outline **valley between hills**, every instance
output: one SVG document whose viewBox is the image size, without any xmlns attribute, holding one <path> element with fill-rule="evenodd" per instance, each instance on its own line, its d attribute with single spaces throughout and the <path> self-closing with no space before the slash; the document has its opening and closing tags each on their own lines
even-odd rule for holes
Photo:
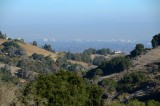
<svg viewBox="0 0 160 106">
<path fill-rule="evenodd" d="M 7 38 L 6 34 L 0 33 L 0 99 L 0 105 L 3 106 L 160 106 L 160 38 L 160 34 L 155 35 L 151 41 L 153 48 L 145 48 L 143 44 L 139 44 L 135 45 L 135 49 L 130 52 L 130 54 L 118 53 L 111 50 L 113 48 L 105 48 L 99 49 L 89 48 L 80 53 L 64 52 L 55 52 L 52 48 L 50 44 L 46 44 L 40 48 L 35 40 L 33 43 L 28 44 L 22 39 L 17 39 Z"/>
</svg>

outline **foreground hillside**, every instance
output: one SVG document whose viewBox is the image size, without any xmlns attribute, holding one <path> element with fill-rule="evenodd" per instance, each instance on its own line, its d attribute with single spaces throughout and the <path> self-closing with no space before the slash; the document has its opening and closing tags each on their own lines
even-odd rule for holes
<svg viewBox="0 0 160 106">
<path fill-rule="evenodd" d="M 148 80 L 148 83 L 145 84 L 141 87 L 131 93 L 126 94 L 125 100 L 126 99 L 139 98 L 141 100 L 145 100 L 154 99 L 159 100 L 160 98 L 160 79 L 159 81 L 160 75 L 160 47 L 158 47 L 156 48 L 151 50 L 146 53 L 139 56 L 132 60 L 132 65 L 129 70 L 126 70 L 123 72 L 111 75 L 110 78 L 114 78 L 119 80 L 124 78 L 125 76 L 130 74 L 133 73 L 137 72 L 141 72 L 145 75 Z"/>
<path fill-rule="evenodd" d="M 104 97 L 106 98 L 107 102 L 112 101 L 121 101 L 123 102 L 128 101 L 133 99 L 137 99 L 142 101 L 155 100 L 159 100 L 160 98 L 160 47 L 156 47 L 156 48 L 149 50 L 148 50 L 140 55 L 135 57 L 131 59 L 132 64 L 129 68 L 117 73 L 109 74 L 111 75 L 102 76 L 98 78 L 98 84 L 106 89 L 105 90 L 106 93 Z M 160 106 L 158 105 L 152 105 L 155 106 Z M 95 80 L 93 80 L 94 82 L 95 84 Z"/>
<path fill-rule="evenodd" d="M 12 40 L 6 40 L 6 36 L 0 35 L 4 38 L 0 40 L 1 45 L 0 46 L 0 105 L 5 106 L 159 106 L 160 104 L 159 99 L 160 101 L 160 34 L 153 38 L 153 49 L 145 48 L 143 44 L 137 44 L 135 48 L 129 55 L 119 54 L 116 55 L 113 51 L 103 48 L 99 50 L 94 49 L 90 48 L 81 53 L 61 52 L 63 53 L 55 54 L 51 49 L 51 47 L 46 49 L 45 47 L 40 48 L 35 45 L 27 44 L 22 41 Z M 48 44 L 44 46 L 49 47 Z"/>
</svg>

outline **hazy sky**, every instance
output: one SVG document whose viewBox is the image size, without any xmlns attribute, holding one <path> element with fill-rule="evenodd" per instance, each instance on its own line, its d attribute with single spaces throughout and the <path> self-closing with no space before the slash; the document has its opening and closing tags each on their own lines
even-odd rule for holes
<svg viewBox="0 0 160 106">
<path fill-rule="evenodd" d="M 10 37 L 22 37 L 26 39 L 42 39 L 46 38 L 59 40 L 70 39 L 80 39 L 95 40 L 97 39 L 104 40 L 118 39 L 135 40 L 151 39 L 153 35 L 160 33 L 160 0 L 0 0 L 0 30 L 5 33 Z"/>
</svg>

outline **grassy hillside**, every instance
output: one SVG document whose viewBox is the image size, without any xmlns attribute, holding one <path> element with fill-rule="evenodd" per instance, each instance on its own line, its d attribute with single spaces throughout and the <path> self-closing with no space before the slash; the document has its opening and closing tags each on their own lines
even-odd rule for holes
<svg viewBox="0 0 160 106">
<path fill-rule="evenodd" d="M 129 58 L 128 56 L 120 55 L 116 55 L 106 56 L 106 63 L 100 64 L 100 70 L 89 70 L 92 68 L 98 68 L 90 62 L 82 62 L 78 58 L 78 61 L 71 60 L 62 55 L 50 52 L 38 47 L 31 44 L 28 44 L 18 41 L 15 44 L 22 47 L 26 52 L 29 57 L 34 53 L 45 55 L 41 58 L 38 56 L 35 58 L 27 57 L 25 54 L 24 57 L 13 57 L 15 58 L 9 57 L 6 53 L 2 51 L 2 60 L 4 60 L 0 64 L 1 71 L 3 76 L 0 81 L 0 105 L 6 106 L 10 103 L 15 102 L 17 105 L 22 95 L 27 103 L 31 101 L 26 99 L 29 97 L 25 97 L 24 93 L 29 93 L 24 90 L 23 94 L 19 93 L 18 95 L 14 95 L 18 92 L 16 91 L 21 92 L 21 87 L 18 88 L 17 84 L 21 84 L 22 88 L 26 84 L 31 81 L 36 81 L 37 74 L 57 72 L 62 68 L 69 70 L 77 71 L 78 75 L 85 75 L 85 72 L 82 72 L 83 70 L 88 71 L 93 71 L 95 76 L 91 79 L 85 81 L 89 82 L 99 85 L 104 90 L 101 94 L 102 98 L 99 99 L 99 100 L 103 98 L 105 103 L 110 103 L 106 101 L 115 101 L 122 102 L 129 101 L 133 99 L 137 99 L 141 101 L 145 102 L 149 100 L 154 100 L 159 101 L 160 97 L 160 47 L 152 49 L 148 49 L 144 52 L 136 57 Z M 102 74 L 103 70 L 107 70 L 106 72 L 111 71 L 115 71 L 115 72 L 107 74 Z M 6 66 L 5 64 L 9 65 L 11 69 L 9 70 L 1 68 Z M 4 43 L 9 41 L 7 40 L 0 39 L 0 44 Z M 2 81 L 10 81 L 11 84 L 8 86 Z M 97 56 L 102 56 L 95 54 L 91 56 L 92 60 Z M 74 86 L 76 81 L 69 80 Z M 49 55 L 53 58 L 45 58 L 43 57 Z M 17 63 L 12 65 L 8 63 L 10 58 L 11 63 Z M 1 48 L 5 49 L 5 44 L 3 47 L 1 44 Z M 60 84 L 59 80 L 57 80 L 56 83 Z M 118 67 L 113 70 L 112 66 L 113 67 Z M 55 63 L 52 59 L 57 60 Z M 124 68 L 119 65 L 123 64 Z M 80 55 L 75 55 L 76 58 Z M 10 51 L 13 48 L 9 48 Z M 77 64 L 81 64 L 78 67 Z M 12 78 L 16 80 L 14 82 Z M 117 58 L 112 58 L 115 56 Z M 117 70 L 122 70 L 118 72 Z M 66 74 L 64 70 L 64 75 Z M 16 74 L 18 76 L 15 76 L 15 72 Z M 4 62 L 5 59 L 7 62 Z M 82 57 L 87 58 L 88 57 Z"/>
<path fill-rule="evenodd" d="M 57 59 L 58 55 L 54 53 L 50 52 L 38 47 L 34 46 L 30 44 L 20 43 L 18 43 L 21 47 L 25 49 L 25 50 L 29 56 L 33 54 L 33 53 L 42 54 L 45 56 L 46 56 L 50 55 L 55 61 Z"/>
<path fill-rule="evenodd" d="M 7 84 L 0 81 L 0 86 L 1 84 L 0 89 L 0 106 L 11 106 L 11 104 L 16 97 L 15 91 L 16 89 L 16 87 L 12 86 L 14 85 L 9 83 Z"/>
<path fill-rule="evenodd" d="M 21 68 L 13 66 L 10 66 L 11 72 L 12 75 L 15 76 L 15 74 L 20 68 L 21 70 Z M 0 68 L 4 67 L 5 65 L 6 64 L 0 63 Z"/>
<path fill-rule="evenodd" d="M 104 78 L 108 78 L 113 77 L 117 79 L 121 79 L 124 75 L 128 73 L 132 73 L 134 71 L 141 71 L 146 72 L 147 70 L 147 65 L 152 63 L 159 62 L 160 62 L 160 47 L 158 47 L 156 48 L 151 50 L 146 53 L 139 56 L 132 60 L 132 67 L 129 68 L 131 69 L 122 72 L 107 76 L 101 77 Z"/>
<path fill-rule="evenodd" d="M 2 39 L 0 39 L 0 45 L 5 42 L 8 40 Z"/>
<path fill-rule="evenodd" d="M 41 54 L 45 56 L 49 56 L 49 55 L 55 60 L 60 56 L 55 53 L 53 53 L 49 51 L 47 51 L 39 47 L 29 44 L 21 42 L 18 42 L 18 43 L 26 52 L 28 56 L 30 56 L 34 53 Z M 83 62 L 76 61 L 70 60 L 68 61 L 74 64 L 79 64 L 86 68 L 87 69 L 90 67 L 87 63 Z M 0 40 L 0 45 L 3 43 L 8 41 L 9 40 L 1 39 Z"/>
<path fill-rule="evenodd" d="M 122 94 L 124 93 L 117 95 L 115 94 L 110 94 L 112 99 L 115 95 L 121 101 L 134 99 L 135 98 L 143 101 L 152 99 L 157 100 L 159 100 L 160 90 L 160 47 L 158 47 L 156 48 L 151 50 L 146 53 L 136 57 L 137 58 L 132 59 L 132 67 L 131 65 L 130 69 L 117 73 L 106 76 L 101 77 L 99 80 L 103 80 L 107 78 L 108 79 L 114 79 L 114 80 L 119 82 L 124 78 L 127 76 L 128 76 L 134 73 L 141 72 L 145 77 L 149 81 L 141 85 L 131 92 L 125 92 L 125 95 Z M 132 88 L 136 87 L 134 86 L 130 87 Z M 131 77 L 127 77 L 128 78 L 132 79 Z M 138 73 L 137 75 L 139 75 Z M 140 76 L 139 78 L 141 78 Z"/>
<path fill-rule="evenodd" d="M 132 69 L 136 70 L 140 70 L 145 68 L 145 66 L 151 63 L 152 63 L 156 62 L 160 60 L 160 47 L 156 47 L 158 48 L 152 49 L 152 50 L 147 52 L 146 54 L 138 56 L 134 61 L 133 59 L 133 65 Z"/>
<path fill-rule="evenodd" d="M 21 42 L 17 43 L 23 48 L 24 48 L 27 53 L 28 56 L 29 54 L 29 56 L 33 54 L 33 53 L 42 54 L 45 56 L 51 55 L 51 56 L 55 61 L 58 57 L 58 55 L 49 51 L 47 51 L 43 49 L 30 44 L 20 43 Z M 79 64 L 85 67 L 89 67 L 87 63 L 75 61 L 69 61 L 74 64 Z"/>
<path fill-rule="evenodd" d="M 94 68 L 98 66 L 88 64 L 88 63 L 76 61 L 72 60 L 67 60 L 73 64 L 77 64 L 81 65 L 88 70 Z"/>
<path fill-rule="evenodd" d="M 26 51 L 28 56 L 31 56 L 33 53 L 42 54 L 45 56 L 46 56 L 50 55 L 55 61 L 58 57 L 58 55 L 54 53 L 50 52 L 38 47 L 34 46 L 33 45 L 20 42 L 17 43 Z M 4 43 L 5 42 L 9 40 L 1 39 L 0 40 L 0 44 Z"/>
</svg>

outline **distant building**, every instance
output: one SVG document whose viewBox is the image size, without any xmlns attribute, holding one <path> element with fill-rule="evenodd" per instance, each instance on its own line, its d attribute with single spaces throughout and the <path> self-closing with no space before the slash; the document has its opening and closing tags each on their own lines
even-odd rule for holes
<svg viewBox="0 0 160 106">
<path fill-rule="evenodd" d="M 122 51 L 114 51 L 115 54 L 122 54 Z"/>
</svg>

